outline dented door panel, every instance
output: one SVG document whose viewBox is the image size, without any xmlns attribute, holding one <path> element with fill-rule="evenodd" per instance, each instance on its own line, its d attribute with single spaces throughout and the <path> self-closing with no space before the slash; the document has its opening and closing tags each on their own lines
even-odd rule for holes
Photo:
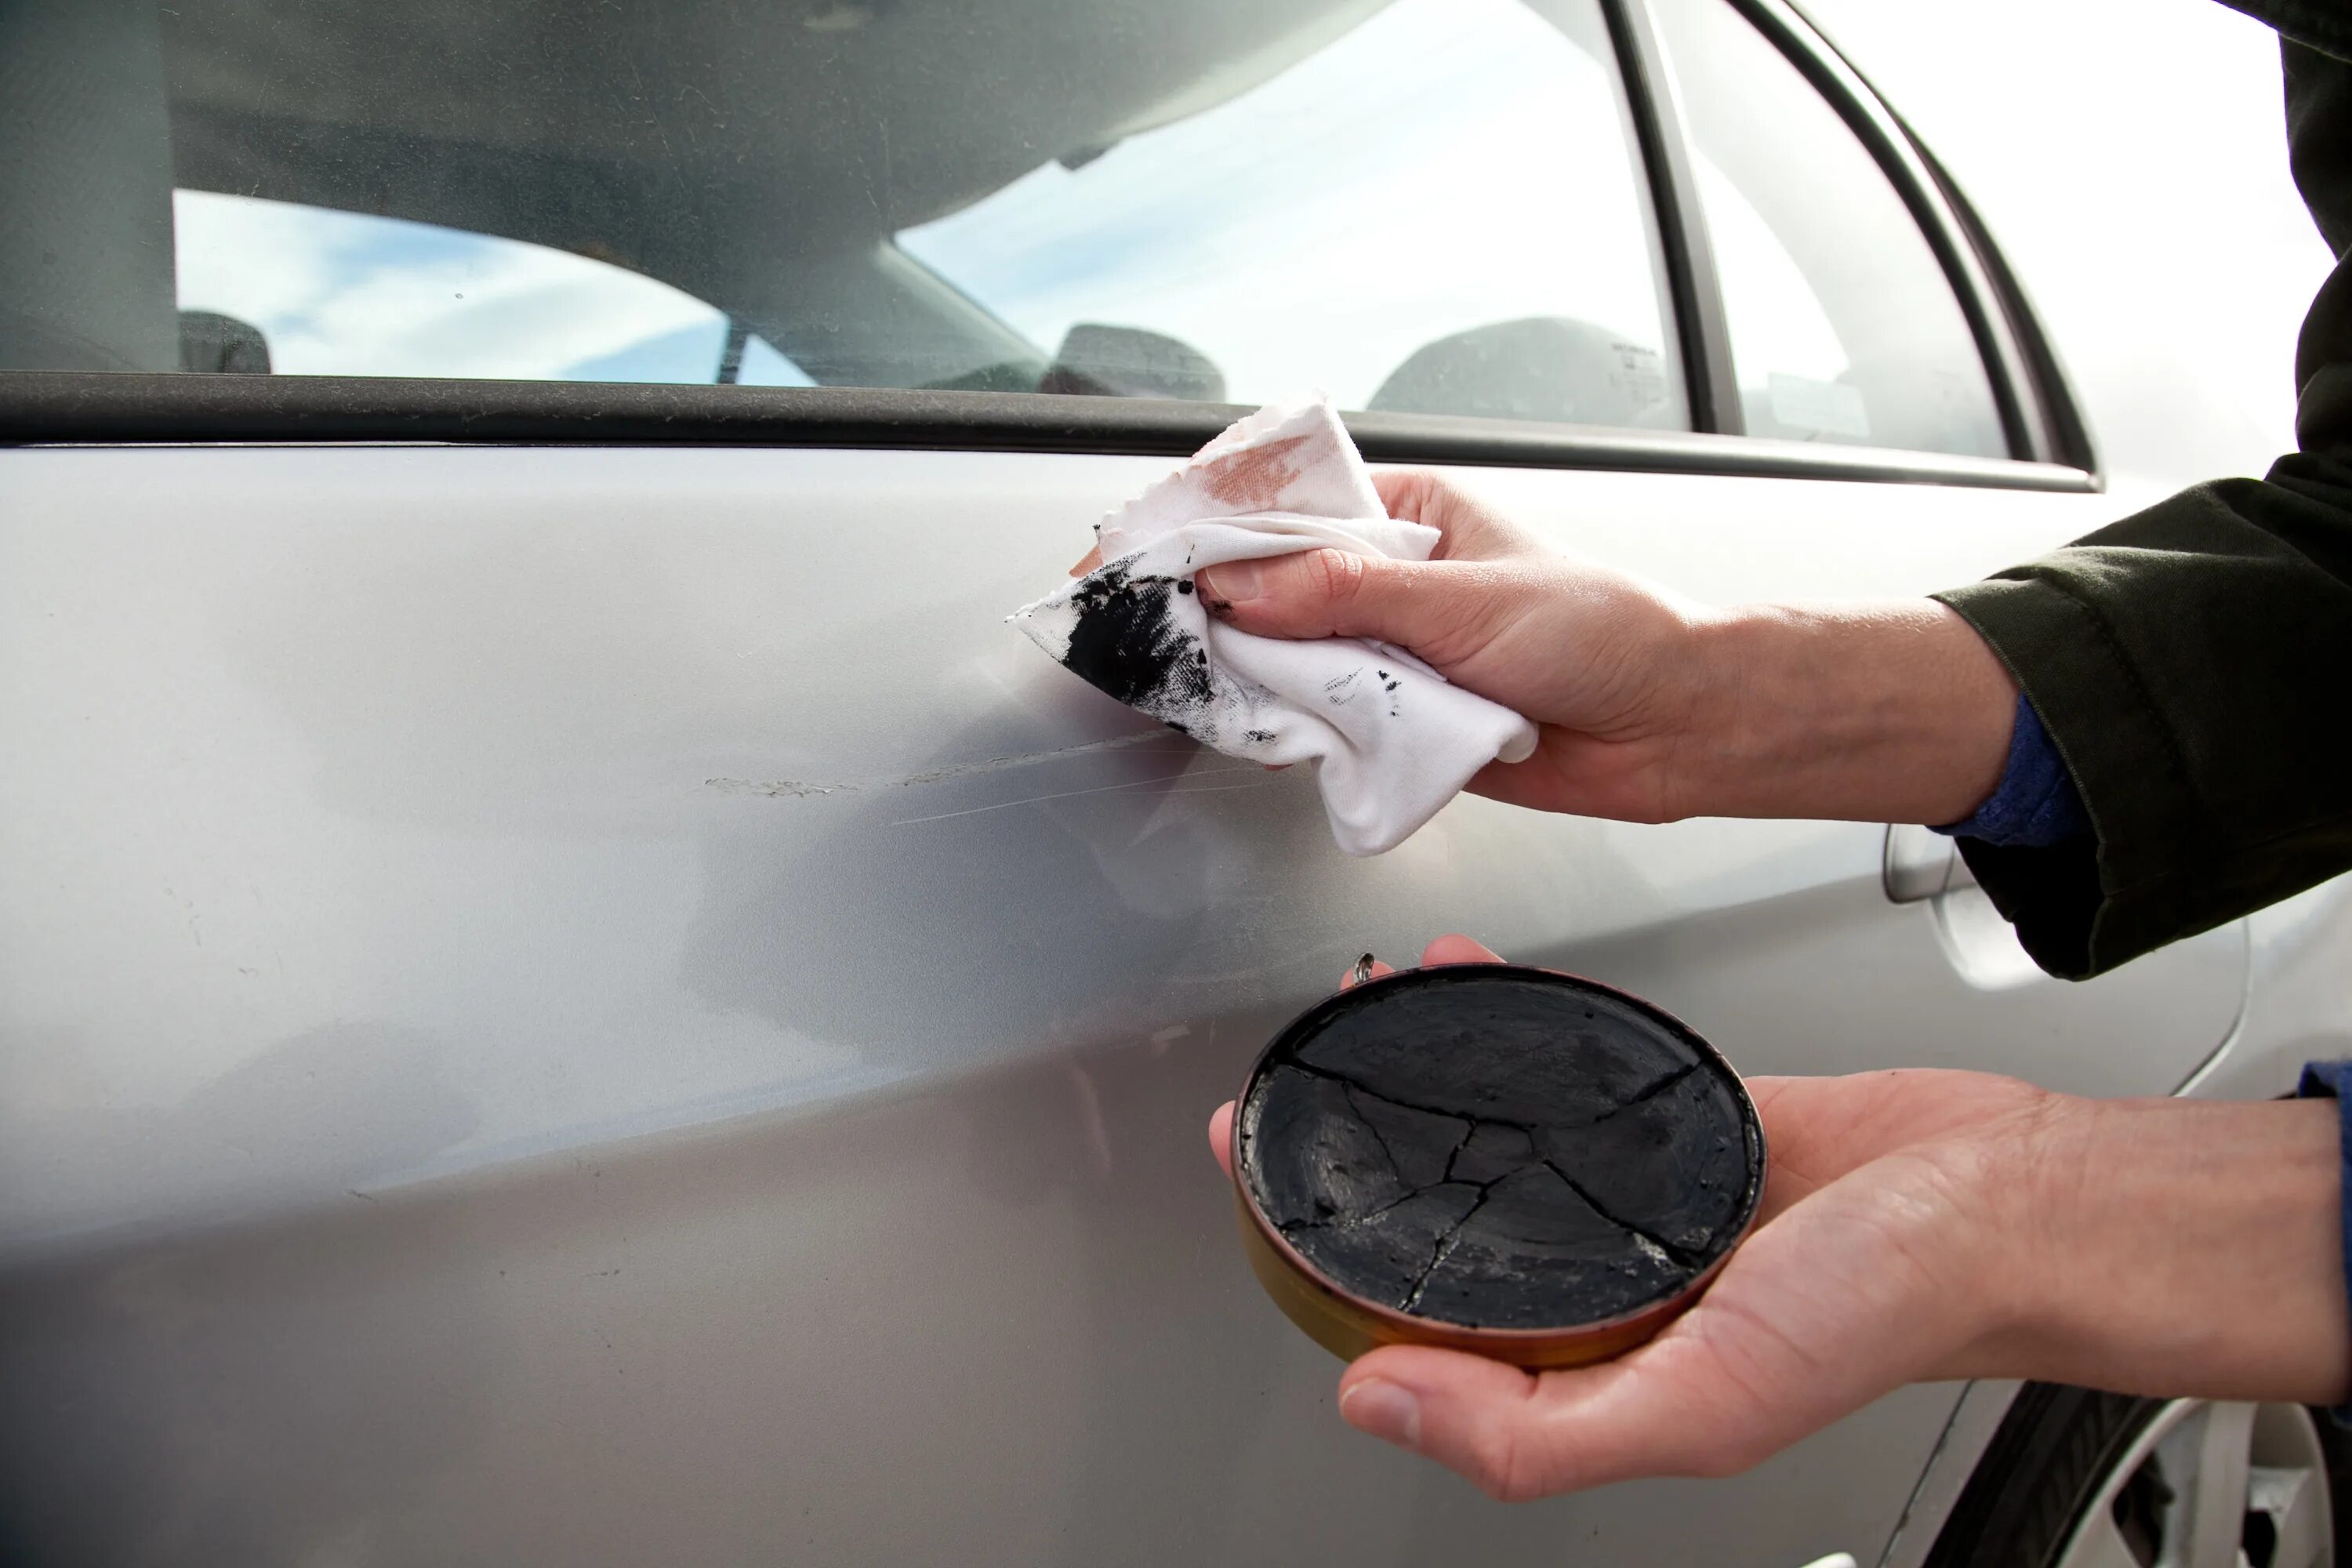
<svg viewBox="0 0 2352 1568">
<path fill-rule="evenodd" d="M 2233 927 L 2084 986 L 1976 984 L 1925 907 L 1885 898 L 1882 825 L 1702 821 L 1651 828 L 1538 816 L 1465 798 L 1390 856 L 1338 854 L 1309 778 L 1235 764 L 1142 721 L 1053 667 L 1000 618 L 1055 580 L 1101 513 L 1166 468 L 1160 459 L 973 453 L 384 447 L 5 451 L 0 472 L 0 1511 L 33 1556 L 63 1561 L 946 1560 L 968 1562 L 1516 1560 L 1570 1549 L 1580 1563 L 1874 1561 L 1937 1441 L 1957 1390 L 1909 1389 L 1735 1480 L 1645 1483 L 1512 1510 L 1345 1429 L 1330 1409 L 1338 1365 L 1288 1326 L 1249 1280 L 1202 1129 L 1269 1034 L 1367 949 L 1401 960 L 1444 930 L 1642 993 L 1683 1016 L 1748 1073 L 1976 1065 L 2084 1092 L 2168 1092 L 2210 1058 L 2241 1015 L 2248 939 Z M 1916 592 L 1979 574 L 2114 516 L 2116 497 L 1496 469 L 1461 476 L 1556 542 L 1710 599 Z"/>
</svg>

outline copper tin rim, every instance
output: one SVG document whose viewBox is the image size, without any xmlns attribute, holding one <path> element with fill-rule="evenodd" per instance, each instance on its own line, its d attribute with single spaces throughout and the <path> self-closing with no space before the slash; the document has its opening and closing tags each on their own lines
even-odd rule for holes
<svg viewBox="0 0 2352 1568">
<path fill-rule="evenodd" d="M 1245 1254 L 1262 1286 L 1297 1326 L 1331 1352 L 1349 1361 L 1383 1344 L 1418 1344 L 1465 1351 L 1532 1369 L 1576 1366 L 1609 1359 L 1648 1341 L 1696 1301 L 1756 1223 L 1768 1159 L 1761 1121 L 1738 1072 L 1705 1037 L 1661 1007 L 1618 988 L 1566 973 L 1517 964 L 1477 964 L 1399 971 L 1322 998 L 1279 1030 L 1253 1064 L 1235 1102 L 1230 1148 Z M 1266 1217 L 1244 1173 L 1241 1114 L 1266 1063 L 1285 1043 L 1319 1025 L 1326 1011 L 1380 988 L 1427 984 L 1432 974 L 1463 972 L 1542 981 L 1607 996 L 1655 1020 L 1693 1048 L 1731 1084 L 1753 1154 L 1736 1228 L 1715 1259 L 1677 1291 L 1625 1313 L 1585 1323 L 1542 1329 L 1472 1328 L 1409 1314 L 1349 1291 L 1321 1272 Z"/>
</svg>

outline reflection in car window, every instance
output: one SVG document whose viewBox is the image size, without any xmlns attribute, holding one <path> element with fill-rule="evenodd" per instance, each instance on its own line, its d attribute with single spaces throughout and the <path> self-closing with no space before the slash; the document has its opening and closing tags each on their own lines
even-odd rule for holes
<svg viewBox="0 0 2352 1568">
<path fill-rule="evenodd" d="M 962 211 L 898 234 L 898 247 L 1055 356 L 1073 390 L 1173 392 L 1172 385 L 1120 385 L 1139 333 L 1166 343 L 1163 365 L 1188 351 L 1196 383 L 1182 394 L 1255 403 L 1319 386 L 1343 405 L 1685 428 L 1688 419 L 1660 297 L 1654 244 L 1595 0 L 1546 7 L 1549 20 L 1516 0 L 1402 0 L 1240 97 L 1080 157 L 1049 162 Z"/>
<path fill-rule="evenodd" d="M 1796 68 L 1725 0 L 1652 0 L 1691 130 L 1699 193 L 1722 284 L 1735 368 L 1749 435 L 1989 457 L 2010 456 L 1981 356 L 1948 279 L 1904 203 L 1869 153 Z"/>
<path fill-rule="evenodd" d="M 108 85 L 104 102 L 14 122 L 0 150 L 35 190 L 95 193 L 13 215 L 39 242 L 0 253 L 0 365 L 157 371 L 824 384 L 1251 401 L 1320 389 L 1353 407 L 1669 428 L 1689 424 L 1651 212 L 1599 0 L 865 0 L 769 5 L 686 0 L 656 6 L 180 0 L 88 12 L 90 25 L 41 34 L 55 71 Z"/>
<path fill-rule="evenodd" d="M 730 324 L 723 312 L 666 284 L 606 262 L 540 246 L 414 222 L 222 194 L 182 190 L 173 200 L 177 285 L 184 356 L 195 331 L 232 331 L 240 321 L 260 336 L 263 362 L 189 366 L 310 374 L 688 383 L 718 381 L 730 351 Z M 809 384 L 809 378 L 763 341 L 739 338 L 730 379 L 748 384 Z"/>
</svg>

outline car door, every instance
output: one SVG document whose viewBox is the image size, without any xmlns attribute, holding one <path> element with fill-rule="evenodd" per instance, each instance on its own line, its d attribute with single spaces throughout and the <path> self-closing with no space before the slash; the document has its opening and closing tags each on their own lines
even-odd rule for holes
<svg viewBox="0 0 2352 1568">
<path fill-rule="evenodd" d="M 1906 1389 L 1739 1479 L 1644 1483 L 1515 1510 L 1344 1429 L 1329 1407 L 1338 1368 L 1256 1293 L 1202 1129 L 1264 1040 L 1365 949 L 1399 960 L 1446 929 L 1657 998 L 1753 1073 L 1979 1066 L 2084 1092 L 2167 1092 L 2221 1045 L 2244 994 L 2244 933 L 2214 932 L 2079 987 L 2033 974 L 1933 851 L 1882 825 L 1701 820 L 1654 827 L 1541 816 L 1465 797 L 1387 857 L 1340 858 L 1307 778 L 1235 765 L 1080 687 L 1000 623 L 1085 548 L 1087 526 L 1249 403 L 1322 381 L 1374 459 L 1440 466 L 1558 544 L 1714 601 L 1920 594 L 2030 554 L 2115 516 L 2021 313 L 1885 113 L 1778 7 L 1503 3 L 680 6 L 659 20 L 544 6 L 65 5 L 11 11 L 13 54 L 105 87 L 13 131 L 38 248 L 5 248 L 0 569 L 0 1516 L 34 1561 L 1506 1561 L 1799 1563 L 1886 1542 L 1954 1405 L 1952 1389 Z M 1813 201 L 1743 155 L 1797 125 Z"/>
</svg>

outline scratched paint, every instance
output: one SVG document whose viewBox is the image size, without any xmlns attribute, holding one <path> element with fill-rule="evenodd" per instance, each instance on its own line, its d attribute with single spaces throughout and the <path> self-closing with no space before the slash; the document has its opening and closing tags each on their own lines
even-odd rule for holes
<svg viewBox="0 0 2352 1568">
<path fill-rule="evenodd" d="M 909 774 L 856 781 L 818 782 L 784 779 L 762 781 L 718 776 L 704 780 L 705 787 L 724 794 L 751 795 L 778 798 L 803 798 L 914 786 L 1041 765 L 1084 756 L 1128 749 L 1150 742 L 1170 740 L 1164 731 L 1156 729 L 1087 743 L 1042 752 L 999 756 L 961 763 L 951 763 Z"/>
</svg>

